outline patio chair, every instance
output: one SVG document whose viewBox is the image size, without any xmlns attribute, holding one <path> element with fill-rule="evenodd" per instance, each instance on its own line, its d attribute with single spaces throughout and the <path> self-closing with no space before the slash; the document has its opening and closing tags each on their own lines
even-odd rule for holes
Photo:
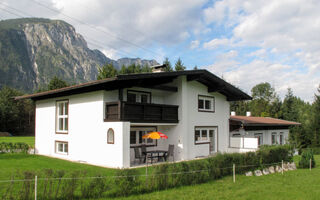
<svg viewBox="0 0 320 200">
<path fill-rule="evenodd" d="M 139 160 L 139 164 L 143 163 L 142 162 L 142 160 L 145 160 L 145 156 L 143 156 L 141 155 L 138 147 L 134 147 L 135 159 L 136 160 L 134 161 Z"/>
<path fill-rule="evenodd" d="M 143 145 L 141 147 L 141 152 L 143 157 L 144 155 L 144 164 L 146 162 L 147 152 L 146 147 L 147 146 Z"/>
<path fill-rule="evenodd" d="M 170 143 L 168 150 L 168 151 L 164 157 L 166 162 L 169 158 L 171 156 L 173 160 L 171 161 L 174 161 L 174 145 L 171 145 Z"/>
</svg>

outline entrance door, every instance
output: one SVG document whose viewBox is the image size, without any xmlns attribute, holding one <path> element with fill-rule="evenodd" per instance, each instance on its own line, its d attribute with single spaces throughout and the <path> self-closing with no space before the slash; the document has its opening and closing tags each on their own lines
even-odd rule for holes
<svg viewBox="0 0 320 200">
<path fill-rule="evenodd" d="M 210 154 L 213 154 L 217 152 L 217 128 L 210 128 L 209 131 L 209 139 L 210 143 L 209 146 L 209 150 Z"/>
</svg>

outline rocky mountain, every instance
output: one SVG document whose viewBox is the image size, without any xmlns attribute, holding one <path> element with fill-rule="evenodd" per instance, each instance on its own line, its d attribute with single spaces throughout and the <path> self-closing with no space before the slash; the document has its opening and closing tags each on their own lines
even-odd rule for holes
<svg viewBox="0 0 320 200">
<path fill-rule="evenodd" d="M 106 63 L 112 63 L 119 68 L 123 65 L 129 65 L 133 63 L 143 65 L 147 64 L 150 66 L 158 64 L 155 60 L 142 60 L 139 58 L 122 58 L 118 60 L 113 60 L 107 57 L 98 50 L 93 50 L 89 49 L 86 42 L 82 36 L 75 31 L 74 27 L 64 21 L 35 18 L 24 18 L 20 19 L 13 19 L 0 21 L 0 87 L 6 85 L 28 92 L 34 92 L 38 87 L 48 83 L 52 77 L 57 76 L 71 83 L 80 83 L 96 79 L 99 68 Z"/>
</svg>

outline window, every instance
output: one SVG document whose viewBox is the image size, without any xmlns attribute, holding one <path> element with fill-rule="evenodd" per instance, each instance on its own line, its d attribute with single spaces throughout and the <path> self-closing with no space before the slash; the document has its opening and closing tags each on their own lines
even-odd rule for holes
<svg viewBox="0 0 320 200">
<path fill-rule="evenodd" d="M 199 95 L 198 98 L 198 111 L 201 111 L 214 112 L 214 97 L 207 96 L 203 96 Z"/>
<path fill-rule="evenodd" d="M 56 141 L 55 142 L 55 152 L 61 154 L 68 154 L 68 142 Z"/>
<path fill-rule="evenodd" d="M 284 133 L 280 132 L 279 139 L 279 144 L 281 145 L 285 144 L 282 142 L 284 142 L 283 138 L 283 134 Z"/>
<path fill-rule="evenodd" d="M 216 139 L 215 138 L 215 128 L 207 127 L 196 127 L 195 130 L 195 142 L 196 144 L 203 143 L 208 143 L 210 142 L 210 138 Z"/>
<path fill-rule="evenodd" d="M 114 144 L 114 130 L 111 128 L 110 127 L 107 133 L 107 143 L 110 144 Z"/>
<path fill-rule="evenodd" d="M 276 140 L 277 136 L 277 135 L 274 131 L 271 136 L 271 141 L 272 145 L 277 144 L 277 138 Z"/>
<path fill-rule="evenodd" d="M 136 128 L 131 128 L 130 133 L 130 146 L 148 145 L 156 145 L 156 140 L 150 139 L 142 139 L 142 136 L 150 132 L 156 131 L 156 128 L 154 127 L 134 127 Z"/>
<path fill-rule="evenodd" d="M 262 145 L 263 143 L 263 134 L 261 133 L 255 133 L 254 135 L 257 139 L 258 137 L 258 146 Z"/>
<path fill-rule="evenodd" d="M 64 100 L 62 101 L 57 101 L 56 106 L 56 132 L 59 133 L 68 133 L 68 104 L 69 104 L 68 100 Z"/>
<path fill-rule="evenodd" d="M 130 102 L 137 103 L 135 102 L 142 103 L 151 103 L 151 93 L 139 91 L 128 90 L 127 95 L 127 101 Z"/>
</svg>

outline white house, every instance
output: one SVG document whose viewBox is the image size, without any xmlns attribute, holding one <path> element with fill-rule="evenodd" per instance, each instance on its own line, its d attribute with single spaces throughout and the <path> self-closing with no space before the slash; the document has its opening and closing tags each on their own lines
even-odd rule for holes
<svg viewBox="0 0 320 200">
<path fill-rule="evenodd" d="M 300 125 L 300 123 L 289 121 L 277 119 L 269 117 L 252 117 L 249 112 L 249 116 L 240 116 L 230 115 L 230 147 L 229 151 L 238 152 L 243 152 L 255 150 L 261 145 L 282 145 L 288 143 L 289 135 L 289 126 L 295 126 Z"/>
<path fill-rule="evenodd" d="M 168 150 L 169 143 L 174 145 L 174 160 L 188 160 L 209 155 L 218 152 L 226 152 L 229 146 L 229 101 L 252 99 L 247 94 L 216 76 L 206 70 L 191 70 L 189 71 L 167 72 L 124 75 L 54 90 L 19 97 L 15 99 L 22 99 L 29 98 L 35 101 L 36 108 L 35 147 L 37 154 L 109 167 L 120 168 L 132 166 L 134 159 L 134 147 L 140 147 L 147 144 L 147 150 Z M 143 140 L 141 135 L 154 130 L 162 132 L 169 137 L 165 140 Z"/>
</svg>

